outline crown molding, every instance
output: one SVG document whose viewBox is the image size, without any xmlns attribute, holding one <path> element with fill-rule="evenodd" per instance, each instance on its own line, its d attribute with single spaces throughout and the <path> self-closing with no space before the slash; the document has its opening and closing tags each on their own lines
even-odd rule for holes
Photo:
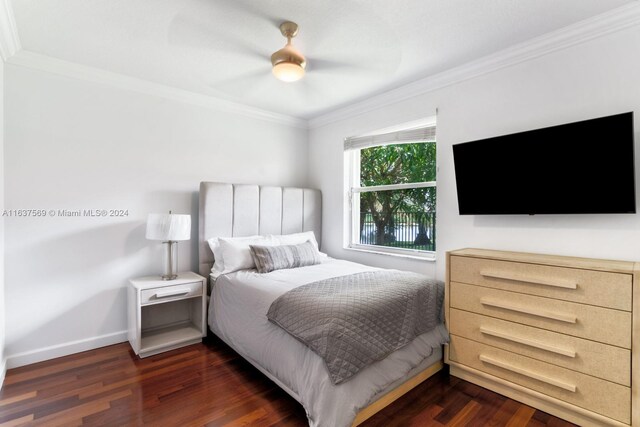
<svg viewBox="0 0 640 427">
<path fill-rule="evenodd" d="M 511 66 L 615 32 L 640 24 L 640 6 L 638 2 L 634 2 L 524 42 L 471 62 L 413 82 L 366 99 L 309 119 L 309 128 L 312 129 L 359 115 L 467 80 L 504 68 Z"/>
<path fill-rule="evenodd" d="M 230 101 L 133 77 L 51 57 L 25 50 L 21 50 L 8 59 L 6 63 L 31 69 L 48 72 L 66 77 L 115 87 L 148 95 L 156 96 L 193 105 L 234 113 L 248 117 L 300 128 L 307 129 L 308 121 L 299 118 L 272 112 Z"/>
<path fill-rule="evenodd" d="M 0 57 L 5 61 L 7 60 L 21 50 L 21 47 L 13 12 L 11 7 L 10 0 L 0 0 Z"/>
</svg>

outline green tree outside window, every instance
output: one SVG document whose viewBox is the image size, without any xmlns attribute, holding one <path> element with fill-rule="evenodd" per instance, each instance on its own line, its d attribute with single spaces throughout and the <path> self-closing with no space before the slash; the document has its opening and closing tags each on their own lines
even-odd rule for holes
<svg viewBox="0 0 640 427">
<path fill-rule="evenodd" d="M 361 243 L 421 250 L 435 251 L 435 226 L 436 186 L 431 187 L 360 192 L 360 229 Z M 436 142 L 423 143 L 399 144 L 367 148 L 360 150 L 360 187 L 427 182 L 436 181 Z M 367 237 L 368 231 L 374 236 Z"/>
</svg>

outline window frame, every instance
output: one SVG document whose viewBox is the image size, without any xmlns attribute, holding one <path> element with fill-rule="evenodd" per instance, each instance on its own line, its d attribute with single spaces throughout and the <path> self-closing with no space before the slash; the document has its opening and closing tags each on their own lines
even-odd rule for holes
<svg viewBox="0 0 640 427">
<path fill-rule="evenodd" d="M 437 141 L 404 141 L 372 145 L 345 151 L 345 160 L 348 165 L 347 171 L 348 175 L 346 202 L 348 207 L 345 211 L 347 216 L 348 226 L 344 248 L 358 251 L 426 260 L 435 260 L 436 251 L 432 251 L 365 244 L 360 243 L 360 199 L 357 195 L 364 192 L 397 190 L 406 189 L 437 187 L 437 177 L 438 169 L 436 161 L 436 180 L 432 181 L 409 183 L 372 186 L 364 187 L 360 185 L 361 150 L 380 146 L 422 143 L 430 143 L 437 144 Z"/>
</svg>

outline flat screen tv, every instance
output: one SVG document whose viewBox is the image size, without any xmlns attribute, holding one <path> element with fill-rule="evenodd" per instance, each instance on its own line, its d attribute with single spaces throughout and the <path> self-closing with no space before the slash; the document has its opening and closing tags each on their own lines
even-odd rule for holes
<svg viewBox="0 0 640 427">
<path fill-rule="evenodd" d="M 453 145 L 453 149 L 459 213 L 463 215 L 560 214 L 615 214 L 636 212 L 635 191 L 633 112 L 609 116 Z"/>
</svg>

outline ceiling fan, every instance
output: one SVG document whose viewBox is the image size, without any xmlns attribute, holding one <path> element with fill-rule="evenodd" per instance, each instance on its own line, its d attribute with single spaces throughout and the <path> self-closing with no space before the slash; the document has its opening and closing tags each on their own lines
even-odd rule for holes
<svg viewBox="0 0 640 427">
<path fill-rule="evenodd" d="M 347 30 L 341 27 L 329 32 L 318 33 L 319 25 L 312 21 L 312 37 L 304 39 L 305 55 L 290 42 L 300 31 L 300 27 L 288 19 L 283 19 L 283 15 L 293 13 L 304 19 L 306 14 L 323 12 L 323 8 L 317 2 L 304 7 L 304 12 L 275 7 L 271 2 L 251 2 L 247 0 L 199 0 L 197 10 L 189 6 L 172 18 L 168 31 L 168 43 L 180 49 L 176 54 L 182 56 L 192 67 L 194 76 L 204 82 L 212 93 L 226 97 L 237 98 L 247 94 L 269 98 L 277 90 L 284 97 L 304 97 L 307 103 L 322 98 L 327 92 L 337 90 L 335 81 L 359 79 L 375 79 L 393 72 L 400 62 L 401 50 L 391 43 L 377 43 L 378 38 L 370 36 L 350 39 L 347 45 L 353 47 L 353 51 L 349 51 L 342 40 Z M 274 53 L 274 45 L 275 27 L 286 39 L 286 45 Z M 219 71 L 213 74 L 206 73 L 211 64 L 218 65 Z M 282 81 L 286 78 L 297 83 L 283 87 Z"/>
<path fill-rule="evenodd" d="M 305 75 L 306 60 L 302 53 L 292 45 L 292 39 L 298 34 L 298 25 L 290 21 L 286 21 L 281 24 L 279 28 L 283 36 L 287 38 L 287 44 L 281 49 L 271 55 L 272 71 L 276 78 L 285 82 L 293 82 L 301 79 Z"/>
</svg>

